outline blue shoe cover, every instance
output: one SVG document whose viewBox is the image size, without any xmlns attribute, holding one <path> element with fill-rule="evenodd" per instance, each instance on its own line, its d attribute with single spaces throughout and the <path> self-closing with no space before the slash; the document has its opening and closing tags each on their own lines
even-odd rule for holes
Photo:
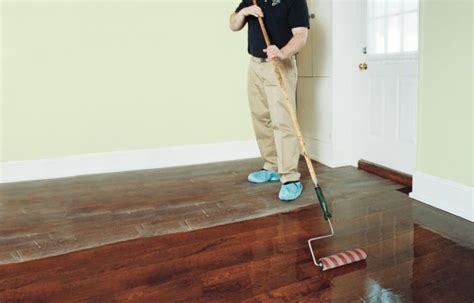
<svg viewBox="0 0 474 303">
<path fill-rule="evenodd" d="M 248 181 L 254 183 L 261 183 L 279 181 L 280 179 L 279 175 L 277 172 L 264 170 L 262 168 L 262 170 L 254 172 L 248 175 Z"/>
<path fill-rule="evenodd" d="M 297 199 L 301 194 L 303 190 L 303 186 L 301 182 L 297 181 L 299 182 L 295 182 L 284 184 L 282 185 L 279 194 L 279 199 L 285 201 L 289 201 Z"/>
</svg>

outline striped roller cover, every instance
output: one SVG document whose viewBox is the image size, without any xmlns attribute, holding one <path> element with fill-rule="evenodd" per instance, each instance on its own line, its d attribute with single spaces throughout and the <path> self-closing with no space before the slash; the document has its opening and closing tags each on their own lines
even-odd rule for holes
<svg viewBox="0 0 474 303">
<path fill-rule="evenodd" d="M 367 255 L 365 251 L 359 248 L 356 249 L 347 251 L 321 258 L 319 261 L 321 265 L 323 271 L 331 269 L 345 265 L 367 259 Z"/>
</svg>

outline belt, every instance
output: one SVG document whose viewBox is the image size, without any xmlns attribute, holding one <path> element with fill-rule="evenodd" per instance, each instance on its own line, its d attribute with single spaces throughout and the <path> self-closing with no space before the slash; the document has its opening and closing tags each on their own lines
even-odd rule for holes
<svg viewBox="0 0 474 303">
<path fill-rule="evenodd" d="M 256 62 L 262 63 L 264 62 L 268 62 L 272 60 L 273 59 L 264 58 L 256 57 L 251 55 L 251 59 Z M 292 59 L 294 58 L 294 54 L 291 58 Z"/>
<path fill-rule="evenodd" d="M 272 60 L 267 58 L 263 58 L 252 56 L 251 57 L 251 58 L 253 61 L 261 63 L 270 61 Z"/>
</svg>

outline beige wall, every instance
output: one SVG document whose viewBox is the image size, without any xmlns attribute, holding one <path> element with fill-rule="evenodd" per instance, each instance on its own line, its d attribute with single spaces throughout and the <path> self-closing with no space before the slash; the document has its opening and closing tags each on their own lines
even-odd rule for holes
<svg viewBox="0 0 474 303">
<path fill-rule="evenodd" d="M 417 170 L 432 175 L 444 178 L 470 186 L 474 186 L 474 166 L 473 162 L 474 152 L 473 96 L 472 92 L 473 80 L 472 76 L 473 60 L 473 5 L 471 0 L 422 0 L 420 8 L 420 66 L 418 116 L 418 133 Z"/>
<path fill-rule="evenodd" d="M 61 157 L 66 155 L 152 148 L 251 139 L 253 134 L 246 96 L 246 32 L 234 33 L 228 29 L 228 17 L 239 1 L 79 1 L 2 1 L 2 53 L 1 144 L 2 161 L 29 160 Z"/>
</svg>

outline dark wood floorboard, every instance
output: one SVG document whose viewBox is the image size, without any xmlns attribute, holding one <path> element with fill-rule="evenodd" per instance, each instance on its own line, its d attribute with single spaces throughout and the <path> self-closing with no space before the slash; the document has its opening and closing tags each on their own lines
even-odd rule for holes
<svg viewBox="0 0 474 303">
<path fill-rule="evenodd" d="M 474 243 L 472 226 L 469 222 L 413 202 L 402 193 L 395 191 L 386 198 L 381 195 L 376 199 L 344 200 L 334 208 L 335 237 L 318 242 L 314 246 L 318 257 L 357 247 L 365 248 L 369 256 L 366 261 L 323 272 L 314 266 L 306 243 L 307 239 L 327 232 L 328 228 L 317 206 L 311 206 L 290 213 L 278 214 L 251 220 L 192 231 L 128 241 L 39 260 L 0 266 L 0 302 L 471 302 L 474 298 Z M 456 235 L 463 240 L 453 240 L 449 234 Z M 446 234 L 435 232 L 436 229 L 447 230 Z M 392 201 L 399 196 L 400 202 Z"/>
<path fill-rule="evenodd" d="M 259 169 L 261 161 L 257 159 L 182 167 L 87 176 L 51 180 L 5 184 L 0 185 L 0 264 L 17 263 L 128 240 L 193 230 L 261 217 L 276 213 L 292 211 L 315 203 L 313 190 L 305 165 L 301 162 L 301 170 L 306 190 L 297 201 L 285 203 L 278 200 L 279 183 L 257 185 L 248 183 L 246 179 L 249 172 Z M 316 170 L 327 197 L 336 205 L 348 199 L 361 199 L 377 196 L 401 187 L 393 182 L 349 166 L 335 169 L 316 163 Z"/>
</svg>

